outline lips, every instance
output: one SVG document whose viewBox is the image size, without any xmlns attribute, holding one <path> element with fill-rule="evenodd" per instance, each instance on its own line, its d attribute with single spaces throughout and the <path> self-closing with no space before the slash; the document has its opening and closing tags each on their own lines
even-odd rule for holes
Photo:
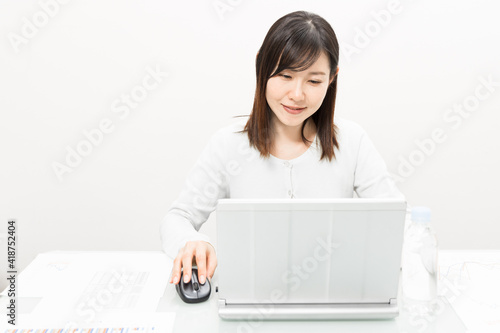
<svg viewBox="0 0 500 333">
<path fill-rule="evenodd" d="M 304 108 L 295 107 L 291 106 L 287 106 L 282 104 L 283 108 L 289 113 L 294 114 L 298 114 L 305 110 L 305 106 Z"/>
</svg>

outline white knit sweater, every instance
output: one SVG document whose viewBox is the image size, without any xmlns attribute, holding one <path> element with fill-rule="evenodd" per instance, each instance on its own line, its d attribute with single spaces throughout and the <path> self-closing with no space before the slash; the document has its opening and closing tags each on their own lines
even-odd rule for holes
<svg viewBox="0 0 500 333">
<path fill-rule="evenodd" d="M 395 185 L 387 170 L 385 163 L 363 129 L 354 122 L 336 117 L 335 122 L 338 128 L 337 136 L 340 148 L 334 152 L 336 156 L 331 162 L 323 160 L 320 163 L 321 147 L 316 137 L 308 150 L 300 156 L 291 160 L 282 160 L 271 155 L 268 159 L 261 158 L 258 150 L 250 148 L 247 133 L 235 133 L 243 128 L 248 118 L 243 118 L 230 125 L 220 129 L 212 136 L 195 165 L 189 173 L 179 196 L 171 205 L 161 224 L 160 230 L 163 250 L 173 259 L 179 250 L 187 241 L 194 240 L 210 241 L 207 236 L 198 232 L 201 226 L 215 209 L 219 198 L 350 198 L 356 195 L 363 198 L 404 197 Z"/>
</svg>

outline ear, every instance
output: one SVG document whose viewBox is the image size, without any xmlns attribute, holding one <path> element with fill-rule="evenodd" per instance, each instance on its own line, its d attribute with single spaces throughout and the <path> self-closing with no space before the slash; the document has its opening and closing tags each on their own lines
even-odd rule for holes
<svg viewBox="0 0 500 333">
<path fill-rule="evenodd" d="M 329 82 L 330 85 L 338 74 L 339 70 L 339 67 L 337 67 L 336 73 L 333 75 Z"/>
</svg>

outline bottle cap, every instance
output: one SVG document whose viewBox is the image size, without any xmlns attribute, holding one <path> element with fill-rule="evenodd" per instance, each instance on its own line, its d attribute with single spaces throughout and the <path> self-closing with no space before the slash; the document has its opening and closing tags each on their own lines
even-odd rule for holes
<svg viewBox="0 0 500 333">
<path fill-rule="evenodd" d="M 422 206 L 416 206 L 411 208 L 411 219 L 413 222 L 422 223 L 429 223 L 430 221 L 431 213 L 430 208 Z"/>
</svg>

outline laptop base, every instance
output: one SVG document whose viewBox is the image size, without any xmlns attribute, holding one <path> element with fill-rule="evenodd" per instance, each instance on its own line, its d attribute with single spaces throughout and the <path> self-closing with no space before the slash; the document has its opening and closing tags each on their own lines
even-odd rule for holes
<svg viewBox="0 0 500 333">
<path fill-rule="evenodd" d="M 391 319 L 399 316 L 399 310 L 396 299 L 391 299 L 391 303 L 361 304 L 230 304 L 226 304 L 225 300 L 219 299 L 219 315 L 222 319 L 233 320 L 335 320 L 343 319 L 341 320 L 378 319 Z"/>
</svg>

